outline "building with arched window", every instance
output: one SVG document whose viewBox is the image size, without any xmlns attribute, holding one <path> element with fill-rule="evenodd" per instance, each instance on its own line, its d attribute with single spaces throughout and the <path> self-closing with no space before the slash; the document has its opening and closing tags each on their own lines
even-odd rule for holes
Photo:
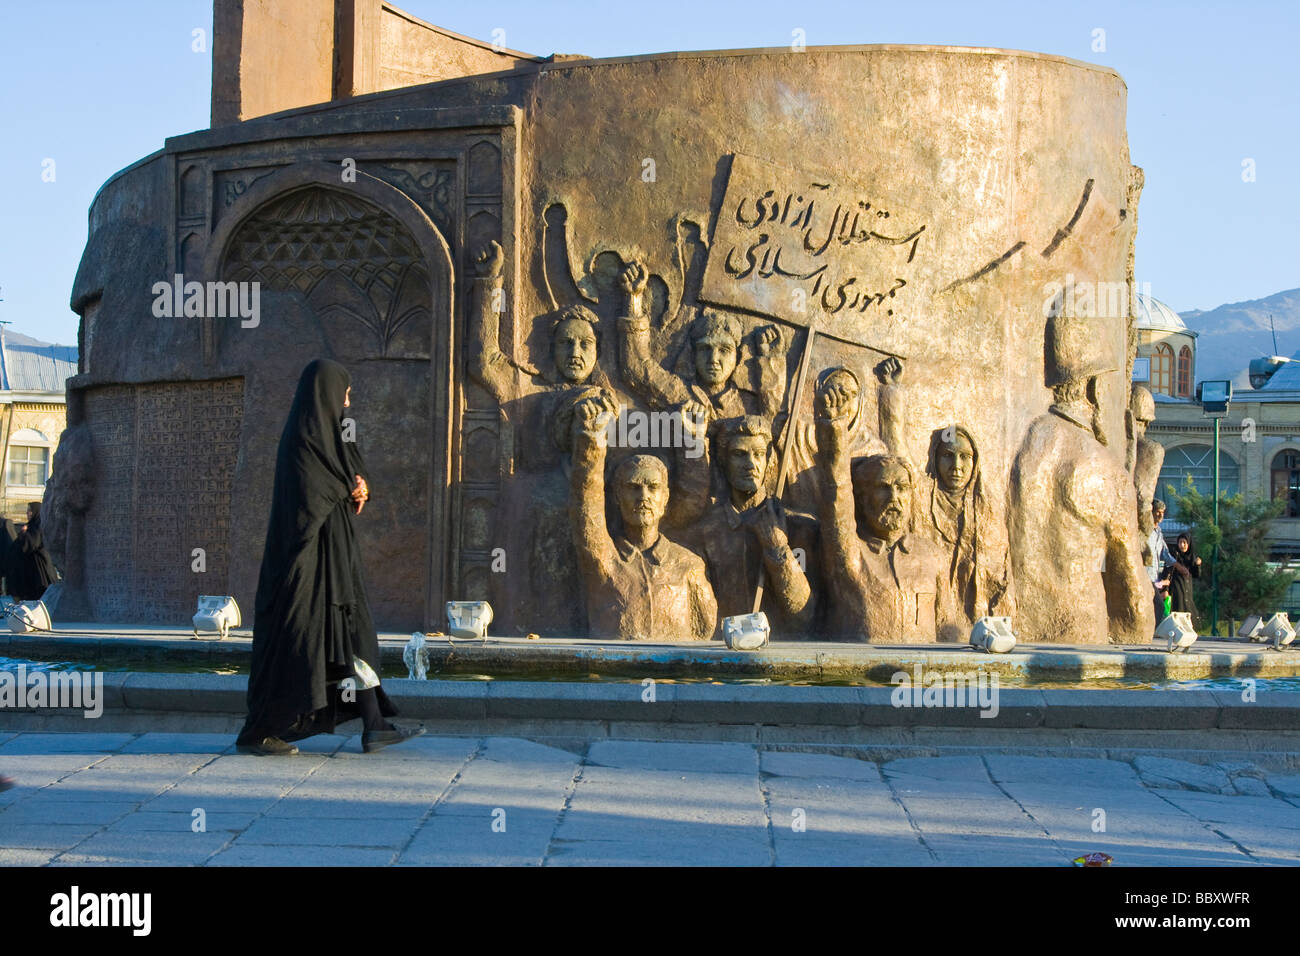
<svg viewBox="0 0 1300 956">
<path fill-rule="evenodd" d="M 1177 367 L 1177 374 L 1176 391 L 1178 395 L 1189 396 L 1193 394 L 1192 381 L 1192 349 L 1185 345 L 1180 348 Z"/>
<path fill-rule="evenodd" d="M 21 521 L 26 520 L 26 503 L 42 500 L 53 456 L 66 423 L 65 383 L 77 370 L 77 351 L 75 347 L 46 344 L 17 333 L 0 331 L 0 442 L 4 455 L 3 470 L 0 474 L 0 514 Z"/>
<path fill-rule="evenodd" d="M 1219 480 L 1221 493 L 1284 499 L 1286 511 L 1272 523 L 1270 545 L 1275 559 L 1300 558 L 1300 354 L 1296 361 L 1263 363 L 1253 388 L 1235 388 L 1228 416 L 1220 422 Z M 1180 317 L 1165 305 L 1149 297 L 1137 295 L 1140 340 L 1133 380 L 1150 388 L 1156 403 L 1156 417 L 1147 434 L 1165 448 L 1165 457 L 1155 496 L 1168 502 L 1170 509 L 1166 532 L 1182 529 L 1170 489 L 1182 490 L 1189 479 L 1204 494 L 1213 489 L 1213 420 L 1206 418 L 1195 398 L 1195 332 L 1187 330 Z"/>
<path fill-rule="evenodd" d="M 1138 350 L 1133 377 L 1134 382 L 1146 385 L 1154 395 L 1162 395 L 1175 398 L 1190 398 L 1194 396 L 1194 350 L 1197 333 L 1188 329 L 1176 312 L 1163 303 L 1147 295 L 1139 293 L 1134 295 L 1135 311 L 1137 318 Z"/>
</svg>

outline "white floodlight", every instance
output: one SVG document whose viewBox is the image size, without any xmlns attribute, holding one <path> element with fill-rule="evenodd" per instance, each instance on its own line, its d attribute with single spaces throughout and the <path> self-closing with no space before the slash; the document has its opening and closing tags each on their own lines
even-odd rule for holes
<svg viewBox="0 0 1300 956">
<path fill-rule="evenodd" d="M 1008 654 L 1016 645 L 1016 639 L 1012 629 L 1010 617 L 1000 616 L 985 616 L 975 623 L 972 629 L 969 640 L 970 645 L 989 653 Z"/>
<path fill-rule="evenodd" d="M 1236 636 L 1246 638 L 1253 642 L 1263 642 L 1268 639 L 1264 632 L 1264 622 L 1260 615 L 1251 615 L 1244 620 Z"/>
<path fill-rule="evenodd" d="M 227 637 L 231 627 L 241 627 L 241 613 L 233 596 L 212 595 L 199 595 L 197 611 L 193 618 L 194 639 L 200 638 L 200 632 L 217 632 L 220 640 Z"/>
<path fill-rule="evenodd" d="M 1168 649 L 1169 653 L 1185 652 L 1197 639 L 1197 635 L 1193 627 L 1190 612 L 1173 612 L 1164 619 L 1156 629 L 1156 636 L 1168 639 Z"/>
<path fill-rule="evenodd" d="M 493 618 L 493 610 L 486 601 L 451 601 L 446 603 L 446 611 L 450 633 L 454 638 L 483 639 L 487 636 L 487 629 Z"/>
<path fill-rule="evenodd" d="M 732 649 L 752 650 L 760 648 L 767 644 L 770 634 L 770 626 L 764 611 L 748 614 L 725 617 L 722 622 L 723 637 L 728 647 Z"/>
<path fill-rule="evenodd" d="M 50 631 L 52 627 L 51 618 L 45 604 L 41 601 L 32 601 L 18 602 L 6 608 L 6 614 L 11 632 L 16 633 L 27 633 L 35 631 Z"/>
<path fill-rule="evenodd" d="M 1262 632 L 1263 640 L 1271 641 L 1275 650 L 1295 642 L 1296 632 L 1295 627 L 1289 622 L 1289 615 L 1285 612 L 1276 612 L 1264 626 Z"/>
</svg>

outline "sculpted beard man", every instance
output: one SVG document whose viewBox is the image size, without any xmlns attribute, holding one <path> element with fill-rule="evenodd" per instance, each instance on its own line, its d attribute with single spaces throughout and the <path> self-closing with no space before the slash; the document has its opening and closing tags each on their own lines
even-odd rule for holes
<svg viewBox="0 0 1300 956">
<path fill-rule="evenodd" d="M 927 538 L 910 532 L 915 479 L 908 461 L 895 455 L 874 455 L 855 463 L 851 476 L 846 446 L 846 423 L 852 411 L 854 396 L 838 382 L 828 378 L 816 396 L 818 457 L 825 494 L 821 512 L 825 570 L 832 607 L 832 628 L 836 636 L 876 643 L 927 643 L 936 641 L 936 616 L 942 579 L 939 552 Z M 855 504 L 866 534 L 858 536 Z"/>
<path fill-rule="evenodd" d="M 604 472 L 606 427 L 617 408 L 607 394 L 581 400 L 573 414 L 573 461 L 570 504 L 578 562 L 586 599 L 590 636 L 643 641 L 683 641 L 712 639 L 717 626 L 717 607 L 702 558 L 663 536 L 659 529 L 670 496 L 667 466 L 654 455 L 633 455 L 617 466 L 611 479 L 622 524 L 620 533 L 611 536 L 605 520 Z"/>
<path fill-rule="evenodd" d="M 1032 423 L 1012 467 L 1010 530 L 1013 576 L 1021 599 L 1016 625 L 1025 640 L 1064 643 L 1146 643 L 1154 631 L 1151 584 L 1142 567 L 1135 485 L 1123 459 L 1109 448 L 1100 410 L 1101 376 L 1119 366 L 1108 350 L 1108 334 L 1104 322 L 1057 314 L 1047 321 L 1045 383 L 1053 390 L 1053 406 Z"/>
</svg>

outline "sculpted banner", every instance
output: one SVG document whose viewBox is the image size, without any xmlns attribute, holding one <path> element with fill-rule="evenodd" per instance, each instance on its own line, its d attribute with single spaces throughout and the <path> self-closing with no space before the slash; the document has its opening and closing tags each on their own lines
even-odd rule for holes
<svg viewBox="0 0 1300 956">
<path fill-rule="evenodd" d="M 700 295 L 705 301 L 769 315 L 848 341 L 870 346 L 879 342 L 871 327 L 916 305 L 926 224 L 906 209 L 891 206 L 880 188 L 873 189 L 836 176 L 785 168 L 741 153 L 733 157 L 726 191 L 717 220 Z"/>
</svg>

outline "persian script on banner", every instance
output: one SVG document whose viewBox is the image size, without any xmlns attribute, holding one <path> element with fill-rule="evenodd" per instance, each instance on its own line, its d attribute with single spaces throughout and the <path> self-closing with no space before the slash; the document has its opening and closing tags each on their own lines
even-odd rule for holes
<svg viewBox="0 0 1300 956">
<path fill-rule="evenodd" d="M 836 176 L 788 169 L 742 154 L 735 154 L 711 244 L 701 295 L 708 302 L 766 314 L 861 344 L 871 344 L 870 326 L 886 321 L 915 293 L 926 226 L 903 210 L 891 208 L 869 188 Z"/>
</svg>

